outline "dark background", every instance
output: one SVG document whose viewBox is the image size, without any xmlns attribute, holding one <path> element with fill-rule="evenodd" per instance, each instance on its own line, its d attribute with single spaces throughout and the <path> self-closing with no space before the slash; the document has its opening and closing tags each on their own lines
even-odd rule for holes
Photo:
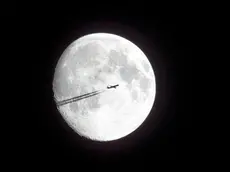
<svg viewBox="0 0 230 172">
<path fill-rule="evenodd" d="M 63 165 L 75 168 L 83 166 L 93 167 L 98 166 L 120 167 L 124 165 L 128 167 L 145 166 L 153 167 L 157 165 L 168 166 L 176 166 L 190 161 L 190 156 L 192 151 L 191 118 L 192 110 L 191 87 L 191 68 L 192 46 L 195 42 L 192 21 L 187 15 L 177 15 L 172 14 L 146 15 L 102 15 L 96 14 L 88 16 L 80 15 L 63 16 L 59 15 L 1 15 L 1 33 L 2 55 L 1 59 L 2 81 L 4 100 L 2 117 L 4 152 L 5 160 L 17 162 L 23 166 L 29 164 L 43 167 L 47 165 L 58 167 Z M 133 42 L 142 49 L 149 59 L 153 67 L 156 77 L 157 90 L 155 103 L 150 115 L 141 127 L 129 136 L 117 141 L 105 143 L 93 142 L 78 136 L 64 123 L 53 102 L 52 83 L 54 69 L 58 59 L 66 47 L 73 41 L 83 35 L 95 32 L 107 32 L 117 34 L 126 38 Z"/>
</svg>

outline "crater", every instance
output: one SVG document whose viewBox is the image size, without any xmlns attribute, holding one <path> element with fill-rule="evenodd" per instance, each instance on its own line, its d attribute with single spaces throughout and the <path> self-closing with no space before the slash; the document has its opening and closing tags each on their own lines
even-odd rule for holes
<svg viewBox="0 0 230 172">
<path fill-rule="evenodd" d="M 109 63 L 113 65 L 122 65 L 126 66 L 128 64 L 127 61 L 127 57 L 124 53 L 113 50 L 111 50 L 109 54 Z"/>
<path fill-rule="evenodd" d="M 88 102 L 89 109 L 93 109 L 100 108 L 100 104 L 98 103 L 99 101 L 99 95 L 94 96 L 88 98 L 90 99 L 86 102 Z"/>
<path fill-rule="evenodd" d="M 142 62 L 144 68 L 147 73 L 148 73 L 150 69 L 150 65 L 145 61 Z"/>
<path fill-rule="evenodd" d="M 138 69 L 134 66 L 123 66 L 119 71 L 121 78 L 129 83 L 131 83 L 132 80 L 138 76 Z"/>
<path fill-rule="evenodd" d="M 136 90 L 133 90 L 132 92 L 132 96 L 133 100 L 137 100 L 138 95 Z"/>
<path fill-rule="evenodd" d="M 144 77 L 140 78 L 140 88 L 144 91 L 145 91 L 149 88 L 149 84 L 150 82 L 148 78 Z"/>
<path fill-rule="evenodd" d="M 72 104 L 71 102 L 69 106 L 71 110 L 71 111 L 76 112 L 80 111 L 79 110 L 78 102 L 72 102 Z"/>
</svg>

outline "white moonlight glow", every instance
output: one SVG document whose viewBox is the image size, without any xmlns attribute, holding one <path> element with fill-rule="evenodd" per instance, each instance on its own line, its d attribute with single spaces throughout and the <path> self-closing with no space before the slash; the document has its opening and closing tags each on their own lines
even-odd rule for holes
<svg viewBox="0 0 230 172">
<path fill-rule="evenodd" d="M 116 35 L 104 33 L 95 33 L 80 38 L 68 46 L 59 60 L 54 74 L 53 87 L 54 95 L 57 101 L 63 100 L 99 90 L 106 90 L 105 92 L 85 99 L 58 107 L 59 111 L 69 126 L 80 135 L 93 140 L 106 141 L 115 140 L 126 136 L 138 128 L 144 121 L 150 112 L 155 99 L 155 90 L 156 90 L 154 73 L 151 64 L 143 52 L 134 44 L 126 39 Z M 116 89 L 107 89 L 107 85 L 114 85 L 119 84 Z"/>
</svg>

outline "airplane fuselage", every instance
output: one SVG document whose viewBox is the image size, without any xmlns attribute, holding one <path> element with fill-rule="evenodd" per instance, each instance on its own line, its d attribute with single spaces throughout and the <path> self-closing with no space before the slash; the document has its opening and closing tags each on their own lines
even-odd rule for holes
<svg viewBox="0 0 230 172">
<path fill-rule="evenodd" d="M 107 86 L 107 89 L 115 88 L 115 90 L 118 85 L 119 87 L 119 84 L 111 86 Z"/>
</svg>

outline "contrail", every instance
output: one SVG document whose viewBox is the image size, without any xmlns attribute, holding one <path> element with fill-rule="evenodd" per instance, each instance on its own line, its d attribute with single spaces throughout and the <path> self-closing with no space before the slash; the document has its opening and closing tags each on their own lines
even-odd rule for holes
<svg viewBox="0 0 230 172">
<path fill-rule="evenodd" d="M 98 92 L 101 91 L 101 90 L 97 91 L 94 91 L 90 93 L 88 93 L 78 96 L 70 98 L 65 100 L 59 101 L 60 102 L 68 101 L 74 99 L 74 98 L 78 98 L 85 97 L 85 96 L 93 94 Z"/>
<path fill-rule="evenodd" d="M 106 90 L 98 90 L 100 91 L 95 91 L 91 93 L 89 93 L 79 96 L 68 99 L 61 101 L 57 102 L 57 105 L 60 106 L 74 102 L 84 99 L 90 97 L 97 95 L 105 91 Z"/>
</svg>

